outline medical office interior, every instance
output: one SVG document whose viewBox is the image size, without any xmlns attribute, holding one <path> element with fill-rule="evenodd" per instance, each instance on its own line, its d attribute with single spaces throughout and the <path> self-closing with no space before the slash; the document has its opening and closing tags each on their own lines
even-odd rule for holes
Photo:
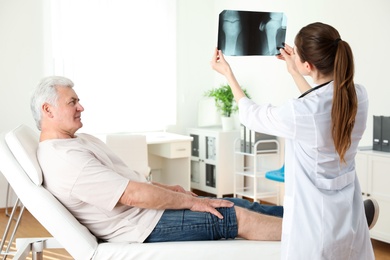
<svg viewBox="0 0 390 260">
<path fill-rule="evenodd" d="M 238 166 L 233 163 L 242 153 L 237 142 L 242 136 L 242 128 L 235 116 L 234 130 L 222 130 L 220 118 L 211 99 L 205 97 L 205 92 L 227 82 L 210 68 L 210 60 L 217 43 L 219 14 L 224 10 L 283 12 L 287 18 L 286 43 L 293 45 L 294 37 L 300 28 L 312 22 L 319 21 L 333 25 L 341 33 L 341 38 L 350 44 L 354 53 L 355 65 L 355 82 L 365 85 L 369 95 L 370 105 L 366 131 L 361 142 L 357 162 L 358 174 L 364 196 L 374 196 L 380 204 L 380 215 L 377 225 L 371 232 L 372 238 L 380 243 L 385 259 L 390 259 L 390 188 L 390 153 L 373 150 L 373 116 L 390 116 L 388 74 L 390 55 L 385 46 L 390 42 L 388 30 L 390 2 L 386 0 L 365 1 L 361 0 L 294 0 L 215 0 L 61 1 L 39 0 L 0 0 L 0 112 L 1 116 L 0 131 L 8 131 L 23 123 L 35 129 L 29 106 L 31 91 L 42 77 L 55 74 L 66 76 L 73 80 L 78 94 L 85 109 L 82 115 L 84 126 L 80 131 L 95 134 L 100 137 L 115 133 L 143 133 L 147 135 L 149 161 L 153 178 L 171 184 L 177 182 L 185 187 L 216 196 L 233 195 L 240 192 L 235 181 Z M 300 95 L 287 71 L 285 63 L 272 56 L 247 56 L 226 56 L 241 84 L 256 102 L 267 102 L 277 105 Z M 8 182 L 0 173 L 0 214 L 4 215 L 6 206 L 12 207 L 16 196 L 11 191 L 7 193 Z M 213 177 L 198 168 L 207 145 L 201 144 L 205 137 L 213 146 L 215 158 L 209 157 L 204 160 L 214 160 L 211 164 Z M 267 187 L 274 185 L 277 190 L 264 200 L 268 203 L 283 204 L 283 183 L 270 182 Z M 283 140 L 276 138 L 276 158 L 272 167 L 277 168 L 283 164 Z M 168 151 L 178 142 L 183 142 L 186 151 Z M 252 185 L 259 180 L 240 179 L 243 186 L 246 181 Z M 223 170 L 232 174 L 220 176 Z M 193 153 L 194 144 L 199 153 Z"/>
</svg>

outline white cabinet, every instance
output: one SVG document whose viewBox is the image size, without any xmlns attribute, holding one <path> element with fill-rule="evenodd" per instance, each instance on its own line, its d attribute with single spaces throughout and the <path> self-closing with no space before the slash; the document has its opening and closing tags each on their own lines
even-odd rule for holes
<svg viewBox="0 0 390 260">
<path fill-rule="evenodd" d="M 209 128 L 192 128 L 188 129 L 188 134 L 193 138 L 191 152 L 191 188 L 213 194 L 219 197 L 223 197 L 223 195 L 229 195 L 233 194 L 234 164 L 233 165 L 234 153 L 234 142 L 239 136 L 239 130 L 228 131 L 224 131 L 220 128 Z"/>
<path fill-rule="evenodd" d="M 363 198 L 371 197 L 375 198 L 378 202 L 380 209 L 378 221 L 374 227 L 370 232 L 372 238 L 390 243 L 390 169 L 390 153 L 370 150 L 359 150 L 356 157 L 356 169 L 362 191 Z"/>
<path fill-rule="evenodd" d="M 275 170 L 281 167 L 281 163 L 279 142 L 275 139 L 269 140 L 262 140 L 255 143 L 253 147 L 253 152 L 251 153 L 242 152 L 242 140 L 236 140 L 235 147 L 235 185 L 234 197 L 243 197 L 250 198 L 256 201 L 262 200 L 279 205 L 281 204 L 280 193 L 281 184 L 279 183 L 265 178 L 265 173 L 271 170 Z M 273 143 L 274 149 L 262 149 L 262 145 L 268 147 Z"/>
</svg>

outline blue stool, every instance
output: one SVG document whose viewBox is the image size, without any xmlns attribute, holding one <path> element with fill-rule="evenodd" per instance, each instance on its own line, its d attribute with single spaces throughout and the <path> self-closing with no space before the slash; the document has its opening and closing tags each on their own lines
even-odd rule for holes
<svg viewBox="0 0 390 260">
<path fill-rule="evenodd" d="M 279 169 L 266 172 L 265 177 L 268 179 L 279 182 L 284 182 L 284 163 L 283 166 Z"/>
<path fill-rule="evenodd" d="M 265 177 L 266 178 L 270 180 L 282 183 L 284 183 L 284 163 L 283 165 L 280 169 L 274 170 L 273 170 L 266 172 Z M 277 204 L 280 205 L 280 185 L 281 184 L 277 185 Z"/>
</svg>

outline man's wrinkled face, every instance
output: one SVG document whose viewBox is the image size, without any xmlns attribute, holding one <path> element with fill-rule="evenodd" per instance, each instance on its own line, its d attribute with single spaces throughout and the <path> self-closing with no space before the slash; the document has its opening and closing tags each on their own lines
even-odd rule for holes
<svg viewBox="0 0 390 260">
<path fill-rule="evenodd" d="M 63 133 L 69 133 L 72 137 L 75 132 L 83 126 L 81 119 L 81 114 L 84 110 L 83 106 L 79 102 L 80 100 L 75 92 L 72 88 L 64 87 L 57 87 L 58 98 L 56 106 L 50 106 L 52 118 L 55 122 L 57 126 L 59 131 Z"/>
</svg>

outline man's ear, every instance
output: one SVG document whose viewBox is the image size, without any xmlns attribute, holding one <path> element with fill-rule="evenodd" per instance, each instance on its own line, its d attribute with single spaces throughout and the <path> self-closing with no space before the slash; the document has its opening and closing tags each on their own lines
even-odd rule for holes
<svg viewBox="0 0 390 260">
<path fill-rule="evenodd" d="M 42 109 L 43 113 L 49 117 L 53 117 L 52 115 L 51 108 L 50 104 L 46 103 L 45 102 L 42 106 Z"/>
</svg>

